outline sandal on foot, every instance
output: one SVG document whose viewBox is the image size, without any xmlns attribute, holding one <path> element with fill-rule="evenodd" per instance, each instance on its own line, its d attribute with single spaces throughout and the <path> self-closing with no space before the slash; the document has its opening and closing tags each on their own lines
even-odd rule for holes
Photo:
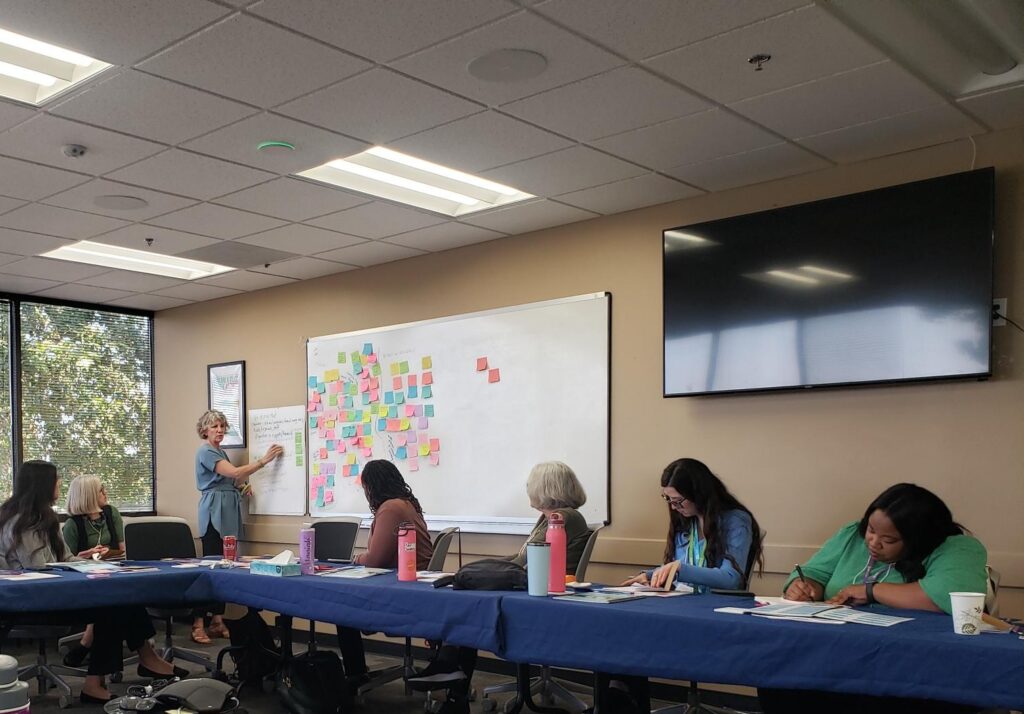
<svg viewBox="0 0 1024 714">
<path fill-rule="evenodd" d="M 230 639 L 230 632 L 228 628 L 224 623 L 211 625 L 207 630 L 209 636 L 224 639 Z"/>
<path fill-rule="evenodd" d="M 191 640 L 196 643 L 206 645 L 212 644 L 212 641 L 208 635 L 204 627 L 201 626 L 197 627 L 193 627 L 191 631 Z"/>
</svg>

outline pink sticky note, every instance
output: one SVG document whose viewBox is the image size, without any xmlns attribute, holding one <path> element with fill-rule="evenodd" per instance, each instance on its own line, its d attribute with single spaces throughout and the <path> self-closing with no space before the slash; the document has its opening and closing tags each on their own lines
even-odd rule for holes
<svg viewBox="0 0 1024 714">
<path fill-rule="evenodd" d="M 400 433 L 396 435 L 396 442 L 398 446 L 403 446 L 407 444 L 407 439 L 405 434 Z"/>
<path fill-rule="evenodd" d="M 392 419 L 387 419 L 386 430 L 390 432 L 396 432 L 400 430 L 400 419 L 394 418 Z"/>
<path fill-rule="evenodd" d="M 438 466 L 439 464 L 439 455 L 433 452 L 430 456 L 430 462 L 432 466 Z"/>
<path fill-rule="evenodd" d="M 371 388 L 369 392 L 370 396 L 370 401 L 375 402 L 379 401 L 379 389 Z"/>
<path fill-rule="evenodd" d="M 364 458 L 371 458 L 372 456 L 372 448 L 363 448 L 362 450 L 361 448 L 361 453 Z"/>
<path fill-rule="evenodd" d="M 323 438 L 333 440 L 336 438 L 334 429 L 325 429 Z"/>
<path fill-rule="evenodd" d="M 351 475 L 350 471 L 351 467 L 350 465 L 346 464 L 342 466 L 342 473 L 341 471 L 342 476 L 347 477 Z"/>
<path fill-rule="evenodd" d="M 307 405 L 307 411 L 310 412 L 316 412 L 318 408 L 318 405 L 314 402 L 310 401 Z"/>
<path fill-rule="evenodd" d="M 348 445 L 352 447 L 356 446 L 358 442 L 358 437 L 350 437 L 345 440 Z"/>
<path fill-rule="evenodd" d="M 411 386 L 417 386 L 418 382 L 417 381 L 417 375 L 415 374 L 409 374 L 408 377 L 408 385 Z"/>
<path fill-rule="evenodd" d="M 326 448 L 321 448 L 320 451 L 320 457 L 323 461 L 324 460 L 328 458 L 328 452 Z"/>
<path fill-rule="evenodd" d="M 369 378 L 370 374 L 368 369 L 364 368 L 360 373 L 359 377 L 362 379 L 366 379 Z"/>
<path fill-rule="evenodd" d="M 320 428 L 324 428 L 325 418 L 323 414 L 317 416 L 317 423 L 318 429 Z"/>
<path fill-rule="evenodd" d="M 346 449 L 344 441 L 339 439 L 335 443 L 335 447 L 337 452 L 345 452 Z"/>
<path fill-rule="evenodd" d="M 368 392 L 369 388 L 369 384 L 368 380 L 360 380 L 359 385 L 359 392 L 363 393 Z"/>
<path fill-rule="evenodd" d="M 367 362 L 367 363 L 372 364 L 376 363 L 377 361 L 377 357 L 376 353 L 372 353 L 366 356 Z"/>
<path fill-rule="evenodd" d="M 379 377 L 369 377 L 369 385 L 371 389 L 379 389 Z"/>
<path fill-rule="evenodd" d="M 356 426 L 356 434 L 359 436 L 363 436 L 365 432 L 364 427 L 365 426 L 361 423 L 357 425 Z"/>
<path fill-rule="evenodd" d="M 433 385 L 432 372 L 424 372 L 422 379 L 422 384 L 426 386 L 427 385 Z"/>
<path fill-rule="evenodd" d="M 329 392 L 336 394 L 341 392 L 342 387 L 342 383 L 338 381 L 333 381 L 328 386 Z"/>
<path fill-rule="evenodd" d="M 333 502 L 334 498 L 333 494 L 333 490 L 325 489 L 325 494 L 324 498 L 325 504 L 329 504 Z"/>
<path fill-rule="evenodd" d="M 393 378 L 392 386 L 394 390 L 401 390 L 403 387 L 402 379 L 399 375 Z"/>
<path fill-rule="evenodd" d="M 315 392 L 311 394 L 310 399 L 311 402 L 319 403 L 321 401 L 320 396 L 318 392 Z"/>
<path fill-rule="evenodd" d="M 500 374 L 499 369 L 495 368 L 488 371 L 488 383 L 496 383 L 500 381 Z"/>
<path fill-rule="evenodd" d="M 317 496 L 318 489 L 311 481 L 310 488 L 310 500 L 316 500 Z"/>
<path fill-rule="evenodd" d="M 416 409 L 414 405 L 406 404 L 405 407 L 405 417 L 411 417 L 415 416 Z"/>
<path fill-rule="evenodd" d="M 436 452 L 440 450 L 440 440 L 437 438 L 430 438 L 430 446 L 431 452 Z"/>
<path fill-rule="evenodd" d="M 408 457 L 408 466 L 410 471 L 418 471 L 419 467 L 418 462 L 418 457 Z"/>
<path fill-rule="evenodd" d="M 487 357 L 478 357 L 476 361 L 476 371 L 484 371 L 488 369 L 488 361 Z"/>
</svg>

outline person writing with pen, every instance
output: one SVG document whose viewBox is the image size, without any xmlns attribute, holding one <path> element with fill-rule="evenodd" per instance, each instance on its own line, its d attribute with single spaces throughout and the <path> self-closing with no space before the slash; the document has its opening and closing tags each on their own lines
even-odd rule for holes
<svg viewBox="0 0 1024 714">
<path fill-rule="evenodd" d="M 786 599 L 801 601 L 822 601 L 838 605 L 868 605 L 876 603 L 893 608 L 951 613 L 950 592 L 985 592 L 987 587 L 986 548 L 954 520 L 948 506 L 931 491 L 911 483 L 901 483 L 890 487 L 871 502 L 861 519 L 845 524 L 808 562 L 797 566 L 783 588 Z M 926 706 L 928 712 L 958 712 L 972 710 L 939 702 L 920 702 L 791 690 L 759 690 L 759 697 L 765 713 L 812 710 L 835 712 L 856 711 L 919 711 L 915 707 Z"/>
</svg>

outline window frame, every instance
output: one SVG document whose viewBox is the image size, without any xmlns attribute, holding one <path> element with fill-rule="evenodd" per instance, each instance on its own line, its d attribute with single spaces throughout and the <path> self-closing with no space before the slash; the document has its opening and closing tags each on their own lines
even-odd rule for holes
<svg viewBox="0 0 1024 714">
<path fill-rule="evenodd" d="M 150 411 L 151 481 L 151 501 L 148 509 L 124 511 L 133 516 L 155 515 L 157 499 L 156 403 L 155 346 L 154 312 L 131 308 L 57 299 L 0 291 L 0 301 L 6 301 L 9 312 L 9 365 L 12 433 L 11 438 L 12 475 L 16 473 L 18 465 L 22 463 L 24 451 L 22 420 L 21 360 L 22 350 L 21 327 L 21 303 L 28 303 L 49 305 L 129 315 L 148 318 L 149 324 Z"/>
</svg>

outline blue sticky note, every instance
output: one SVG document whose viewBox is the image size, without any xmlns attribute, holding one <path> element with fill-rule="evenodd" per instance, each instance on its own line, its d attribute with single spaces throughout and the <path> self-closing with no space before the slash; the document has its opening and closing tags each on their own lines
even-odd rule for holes
<svg viewBox="0 0 1024 714">
<path fill-rule="evenodd" d="M 330 473 L 327 477 L 326 486 L 329 488 L 333 488 L 335 485 L 335 475 Z"/>
<path fill-rule="evenodd" d="M 317 391 L 322 394 L 326 392 L 326 384 L 322 382 L 318 382 L 316 386 Z"/>
<path fill-rule="evenodd" d="M 326 439 L 326 449 L 329 451 L 334 451 L 335 449 L 335 441 L 333 440 L 328 439 L 327 441 Z"/>
<path fill-rule="evenodd" d="M 310 416 L 309 419 L 309 428 L 314 429 L 317 427 L 317 417 L 315 416 Z"/>
<path fill-rule="evenodd" d="M 307 384 L 308 384 L 308 388 L 312 389 L 317 387 L 318 381 L 317 376 L 309 376 Z"/>
<path fill-rule="evenodd" d="M 395 392 L 395 404 L 403 404 L 405 401 L 405 396 L 403 392 Z"/>
<path fill-rule="evenodd" d="M 407 448 L 404 446 L 399 446 L 396 451 L 396 458 L 403 460 L 407 458 Z"/>
<path fill-rule="evenodd" d="M 434 417 L 434 405 L 424 405 L 424 411 L 423 415 L 427 417 Z"/>
<path fill-rule="evenodd" d="M 389 418 L 398 418 L 398 413 L 397 406 L 389 406 L 388 413 Z"/>
<path fill-rule="evenodd" d="M 423 387 L 422 392 L 422 398 L 427 399 L 432 397 L 432 387 L 428 385 Z"/>
<path fill-rule="evenodd" d="M 387 422 L 385 418 L 379 418 L 377 422 L 377 430 L 380 432 L 386 431 Z"/>
<path fill-rule="evenodd" d="M 373 353 L 372 343 L 364 343 L 362 351 L 362 354 L 369 355 Z"/>
<path fill-rule="evenodd" d="M 409 386 L 407 389 L 409 399 L 410 398 L 418 398 L 418 386 Z"/>
<path fill-rule="evenodd" d="M 384 404 L 394 404 L 394 392 L 386 391 L 384 397 Z"/>
<path fill-rule="evenodd" d="M 362 398 L 362 404 L 365 405 L 369 405 L 370 403 L 370 394 L 366 392 L 365 392 L 361 394 Z"/>
<path fill-rule="evenodd" d="M 324 504 L 324 499 L 325 487 L 320 485 L 317 490 L 317 505 L 323 508 Z"/>
<path fill-rule="evenodd" d="M 353 421 L 358 422 L 362 422 L 363 416 L 363 410 L 357 409 L 354 413 Z"/>
<path fill-rule="evenodd" d="M 359 473 L 359 463 L 355 463 L 350 466 L 352 466 L 351 471 L 351 476 L 357 476 Z"/>
<path fill-rule="evenodd" d="M 344 407 L 347 408 L 352 408 L 353 406 L 353 401 L 351 397 L 347 395 L 344 399 Z"/>
</svg>

